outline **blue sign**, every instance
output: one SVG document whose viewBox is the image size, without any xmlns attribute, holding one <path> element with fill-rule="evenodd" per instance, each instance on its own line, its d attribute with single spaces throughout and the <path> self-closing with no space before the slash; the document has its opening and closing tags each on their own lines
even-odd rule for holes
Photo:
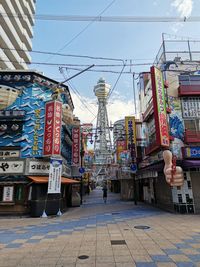
<svg viewBox="0 0 200 267">
<path fill-rule="evenodd" d="M 79 168 L 79 173 L 83 174 L 85 171 L 86 170 L 82 167 Z"/>
<path fill-rule="evenodd" d="M 130 167 L 132 171 L 136 172 L 137 170 L 137 164 L 131 164 L 131 166 Z"/>
<path fill-rule="evenodd" d="M 200 158 L 200 147 L 186 147 L 185 150 L 185 157 L 190 158 Z"/>
</svg>

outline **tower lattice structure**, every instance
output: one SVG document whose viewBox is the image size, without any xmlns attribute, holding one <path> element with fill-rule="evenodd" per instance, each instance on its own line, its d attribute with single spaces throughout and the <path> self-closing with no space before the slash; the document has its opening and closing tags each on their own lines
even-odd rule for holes
<svg viewBox="0 0 200 267">
<path fill-rule="evenodd" d="M 112 154 L 111 151 L 111 139 L 107 110 L 107 101 L 110 90 L 110 85 L 106 83 L 104 79 L 100 78 L 96 85 L 94 87 L 94 92 L 98 100 L 98 111 L 96 129 L 94 146 L 95 158 L 95 163 L 98 165 L 104 165 L 108 163 L 110 163 Z"/>
</svg>

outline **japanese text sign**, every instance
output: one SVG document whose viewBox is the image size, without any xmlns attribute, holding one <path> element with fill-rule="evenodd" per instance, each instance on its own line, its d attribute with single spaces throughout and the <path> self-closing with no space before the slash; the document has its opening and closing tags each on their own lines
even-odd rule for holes
<svg viewBox="0 0 200 267">
<path fill-rule="evenodd" d="M 151 69 L 152 90 L 153 98 L 154 114 L 156 130 L 156 139 L 158 144 L 164 147 L 168 147 L 170 143 L 169 138 L 169 132 L 167 119 L 166 106 L 165 96 L 164 85 L 162 74 L 162 72 L 157 68 L 153 66 Z"/>
<path fill-rule="evenodd" d="M 61 184 L 62 166 L 62 160 L 60 159 L 51 159 L 50 162 L 49 180 L 48 181 L 48 194 L 51 193 L 60 193 L 61 191 Z"/>
<path fill-rule="evenodd" d="M 62 117 L 62 103 L 58 101 L 51 101 L 47 103 L 46 102 L 45 111 L 45 121 L 44 142 L 44 153 L 43 151 L 44 156 L 60 155 L 61 149 L 61 137 Z"/>
<path fill-rule="evenodd" d="M 131 155 L 132 159 L 136 158 L 136 128 L 135 117 L 133 116 L 127 116 L 129 117 L 125 117 L 125 126 L 127 141 L 127 150 L 128 148 L 131 152 Z"/>
<path fill-rule="evenodd" d="M 73 141 L 72 150 L 72 164 L 75 165 L 79 165 L 80 159 L 80 128 L 78 127 L 76 127 L 72 129 L 72 137 Z"/>
</svg>

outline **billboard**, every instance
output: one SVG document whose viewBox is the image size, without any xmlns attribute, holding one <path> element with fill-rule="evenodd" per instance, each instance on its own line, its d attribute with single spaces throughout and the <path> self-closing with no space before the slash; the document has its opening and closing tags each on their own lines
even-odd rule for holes
<svg viewBox="0 0 200 267">
<path fill-rule="evenodd" d="M 72 137 L 73 141 L 72 148 L 72 165 L 78 166 L 80 163 L 80 127 L 74 127 L 72 130 Z"/>
<path fill-rule="evenodd" d="M 152 65 L 151 70 L 152 91 L 153 97 L 153 101 L 154 113 L 156 132 L 156 140 L 158 145 L 165 147 L 169 147 L 170 143 L 169 138 L 169 132 L 167 119 L 166 106 L 165 96 L 164 85 L 162 74 L 162 73 L 159 69 Z"/>
<path fill-rule="evenodd" d="M 116 145 L 117 156 L 117 160 L 120 160 L 121 159 L 120 154 L 121 156 L 121 152 L 125 151 L 127 147 L 126 140 L 117 140 Z"/>
<path fill-rule="evenodd" d="M 43 155 L 46 156 L 51 156 L 60 155 L 61 151 L 61 137 L 62 117 L 62 103 L 58 101 L 51 101 L 46 103 L 45 108 L 45 117 L 44 138 L 44 142 Z"/>
</svg>

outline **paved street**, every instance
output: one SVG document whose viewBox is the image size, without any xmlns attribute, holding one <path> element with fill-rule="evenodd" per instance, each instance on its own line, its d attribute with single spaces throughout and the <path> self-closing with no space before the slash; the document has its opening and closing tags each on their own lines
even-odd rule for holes
<svg viewBox="0 0 200 267">
<path fill-rule="evenodd" d="M 101 190 L 96 189 L 88 196 L 84 198 L 84 202 L 81 207 L 69 209 L 66 213 L 59 217 L 39 218 L 0 218 L 0 266 L 19 266 L 28 267 L 32 266 L 65 267 L 126 267 L 139 266 L 137 267 L 172 266 L 188 267 L 191 266 L 200 266 L 200 216 L 196 215 L 179 215 L 167 213 L 141 204 L 134 206 L 134 202 L 120 202 L 118 194 L 109 193 L 107 205 L 103 203 Z M 137 229 L 136 226 L 148 226 L 148 229 Z"/>
</svg>

